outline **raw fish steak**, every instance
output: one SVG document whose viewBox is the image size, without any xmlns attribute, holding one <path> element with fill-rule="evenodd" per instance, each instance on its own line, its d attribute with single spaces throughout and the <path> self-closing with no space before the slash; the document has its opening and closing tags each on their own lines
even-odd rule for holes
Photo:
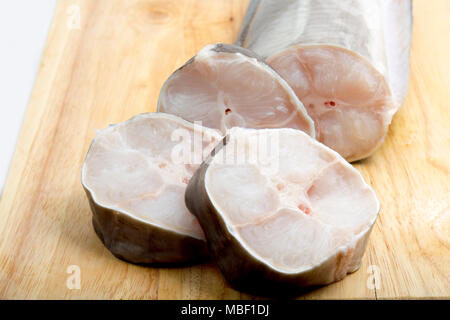
<svg viewBox="0 0 450 320">
<path fill-rule="evenodd" d="M 251 51 L 233 45 L 221 44 L 207 46 L 169 77 L 161 91 L 158 104 L 158 111 L 170 113 L 189 121 L 202 121 L 202 125 L 221 130 L 224 134 L 227 129 L 236 126 L 254 128 L 269 128 L 288 127 L 301 130 L 312 136 L 315 135 L 313 120 L 308 116 L 304 107 L 288 84 L 270 67 L 260 58 Z"/>
<path fill-rule="evenodd" d="M 350 162 L 370 156 L 382 144 L 394 114 L 405 101 L 409 80 L 409 57 L 412 28 L 412 5 L 410 0 L 251 0 L 237 43 L 261 55 L 291 86 L 302 102 L 315 123 L 317 139 L 337 151 Z"/>
<path fill-rule="evenodd" d="M 192 177 L 186 191 L 186 205 L 199 220 L 209 245 L 210 253 L 228 282 L 237 289 L 253 293 L 272 295 L 294 293 L 306 286 L 330 284 L 341 279 L 359 267 L 371 229 L 379 213 L 379 203 L 374 192 L 364 180 L 359 172 L 337 153 L 299 130 L 287 129 L 257 129 L 233 128 Z"/>
<path fill-rule="evenodd" d="M 203 232 L 196 219 L 185 206 L 184 195 L 187 183 L 204 158 L 220 140 L 221 136 L 216 130 L 200 127 L 172 115 L 160 113 L 140 114 L 131 119 L 99 131 L 88 152 L 82 170 L 82 182 L 91 206 L 95 231 L 108 249 L 117 257 L 134 263 L 153 264 L 175 264 L 193 263 L 208 256 Z"/>
</svg>

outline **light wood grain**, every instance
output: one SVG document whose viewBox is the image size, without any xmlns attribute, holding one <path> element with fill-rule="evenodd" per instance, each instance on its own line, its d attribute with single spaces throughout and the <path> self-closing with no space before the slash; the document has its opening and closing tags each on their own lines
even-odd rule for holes
<svg viewBox="0 0 450 320">
<path fill-rule="evenodd" d="M 226 299 L 254 298 L 230 289 L 213 263 L 186 268 L 158 269 L 136 266 L 116 259 L 105 249 L 93 231 L 88 203 L 80 183 L 81 165 L 96 128 L 127 119 L 138 113 L 155 110 L 159 89 L 169 75 L 207 43 L 232 42 L 237 33 L 248 1 L 232 0 L 82 0 L 76 1 L 60 1 L 57 7 L 38 75 L 0 204 L 0 298 L 181 299 Z M 414 31 L 412 48 L 410 89 L 407 102 L 395 117 L 385 144 L 374 156 L 355 165 L 378 193 L 382 207 L 360 270 L 337 283 L 307 293 L 299 298 L 425 298 L 450 296 L 449 270 L 450 266 L 450 115 L 448 97 L 450 86 L 450 19 L 450 0 L 415 0 L 414 5 Z M 81 270 L 81 290 L 69 290 L 66 285 L 68 265 L 78 265 Z M 67 9 L 72 5 L 79 5 L 81 16 L 80 30 L 67 28 L 69 16 Z M 369 265 L 376 265 L 380 273 L 381 286 L 374 290 L 367 286 Z"/>
</svg>

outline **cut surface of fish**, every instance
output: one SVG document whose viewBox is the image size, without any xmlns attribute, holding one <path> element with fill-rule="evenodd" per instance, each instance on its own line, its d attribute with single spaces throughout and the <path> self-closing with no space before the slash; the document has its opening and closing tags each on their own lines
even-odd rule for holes
<svg viewBox="0 0 450 320">
<path fill-rule="evenodd" d="M 289 86 L 279 75 L 260 58 L 251 51 L 233 45 L 221 44 L 207 45 L 198 54 L 170 76 L 164 85 L 161 91 L 158 104 L 158 111 L 170 113 L 192 122 L 201 121 L 204 126 L 218 129 L 225 133 L 227 129 L 236 126 L 254 128 L 269 128 L 288 127 L 301 130 L 312 136 L 315 136 L 314 123 L 308 115 L 303 105 Z"/>
<path fill-rule="evenodd" d="M 411 1 L 385 0 L 362 1 L 356 0 L 253 0 L 249 7 L 238 43 L 262 56 L 291 86 L 315 122 L 317 139 L 337 151 L 349 161 L 365 158 L 374 152 L 383 142 L 393 115 L 405 101 L 409 80 L 409 57 L 412 28 L 412 12 Z"/>
<path fill-rule="evenodd" d="M 91 145 L 82 168 L 82 181 L 92 209 L 94 229 L 105 245 L 115 256 L 134 263 L 151 264 L 192 263 L 207 257 L 207 249 L 203 232 L 198 222 L 185 206 L 184 193 L 189 180 L 203 159 L 220 140 L 221 136 L 216 130 L 200 127 L 172 115 L 160 113 L 140 114 L 129 120 L 109 127 L 99 132 Z"/>
<path fill-rule="evenodd" d="M 197 217 L 204 231 L 213 258 L 230 284 L 237 289 L 261 295 L 295 292 L 306 286 L 325 285 L 342 279 L 348 274 L 358 269 L 373 225 L 379 212 L 379 203 L 373 190 L 365 182 L 359 172 L 337 153 L 300 131 L 289 129 L 264 129 L 258 130 L 239 128 L 233 128 L 193 176 L 186 191 L 186 203 L 191 212 Z"/>
</svg>

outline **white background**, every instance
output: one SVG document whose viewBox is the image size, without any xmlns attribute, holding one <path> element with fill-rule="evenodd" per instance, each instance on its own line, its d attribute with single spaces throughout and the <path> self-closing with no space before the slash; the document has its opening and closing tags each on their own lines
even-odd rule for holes
<svg viewBox="0 0 450 320">
<path fill-rule="evenodd" d="M 40 62 L 42 52 L 44 48 L 47 35 L 57 0 L 0 0 L 0 99 L 1 103 L 0 124 L 0 193 L 3 188 L 10 162 L 15 146 Z"/>
</svg>

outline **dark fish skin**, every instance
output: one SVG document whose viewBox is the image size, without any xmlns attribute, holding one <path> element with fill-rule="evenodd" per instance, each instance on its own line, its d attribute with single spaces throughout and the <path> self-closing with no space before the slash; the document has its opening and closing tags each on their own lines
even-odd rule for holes
<svg viewBox="0 0 450 320">
<path fill-rule="evenodd" d="M 218 151 L 226 145 L 228 137 L 227 135 L 216 147 L 212 152 L 210 157 L 204 161 L 191 179 L 185 193 L 185 203 L 190 212 L 197 217 L 208 241 L 208 246 L 211 257 L 217 264 L 226 280 L 233 288 L 243 292 L 265 296 L 296 296 L 310 289 L 318 283 L 325 284 L 333 282 L 328 271 L 342 257 L 338 256 L 334 259 L 328 259 L 322 265 L 307 272 L 289 274 L 280 272 L 269 267 L 249 254 L 246 250 L 228 230 L 224 221 L 213 205 L 206 191 L 205 184 L 205 176 L 211 160 Z"/>
<path fill-rule="evenodd" d="M 260 4 L 260 0 L 250 0 L 250 2 L 248 5 L 247 9 L 246 14 L 242 23 L 241 29 L 237 38 L 234 44 L 238 46 L 242 47 L 245 40 L 247 36 L 250 26 L 252 20 L 253 20 L 258 8 Z"/>
<path fill-rule="evenodd" d="M 217 52 L 232 53 L 239 53 L 251 58 L 255 58 L 258 61 L 268 66 L 268 65 L 264 59 L 260 56 L 254 52 L 248 49 L 243 48 L 239 46 L 230 44 L 218 43 L 213 50 L 213 51 Z"/>
<path fill-rule="evenodd" d="M 101 206 L 94 201 L 89 190 L 85 189 L 93 215 L 92 221 L 95 232 L 103 243 L 113 255 L 120 259 L 133 263 L 153 266 L 166 267 L 170 267 L 190 265 L 207 260 L 209 256 L 205 241 L 197 239 L 155 226 L 146 223 L 127 215 Z"/>
</svg>

